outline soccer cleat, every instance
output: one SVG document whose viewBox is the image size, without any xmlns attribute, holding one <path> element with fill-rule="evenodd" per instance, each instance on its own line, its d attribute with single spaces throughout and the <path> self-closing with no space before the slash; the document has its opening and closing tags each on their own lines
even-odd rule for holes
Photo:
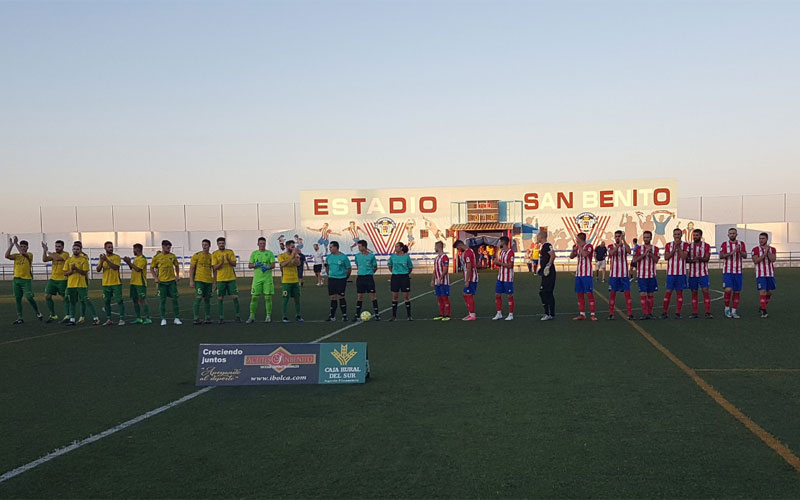
<svg viewBox="0 0 800 500">
<path fill-rule="evenodd" d="M 397 320 L 397 317 L 396 316 L 392 316 L 388 321 L 393 322 Z"/>
<path fill-rule="evenodd" d="M 65 316 L 61 321 L 62 324 L 66 324 L 71 322 L 71 319 L 67 316 Z"/>
<path fill-rule="evenodd" d="M 699 317 L 700 316 L 696 313 L 694 313 L 689 316 L 690 319 L 698 319 Z"/>
<path fill-rule="evenodd" d="M 376 321 L 380 321 L 380 315 L 376 312 L 373 317 L 373 320 Z"/>
<path fill-rule="evenodd" d="M 640 315 L 639 320 L 649 320 L 651 316 L 647 314 L 645 314 L 641 316 Z"/>
<path fill-rule="evenodd" d="M 103 323 L 104 326 L 112 326 L 114 325 L 113 321 L 111 321 L 110 319 Z"/>
<path fill-rule="evenodd" d="M 255 318 L 251 316 L 246 320 L 246 324 L 251 324 L 255 322 Z"/>
<path fill-rule="evenodd" d="M 677 313 L 675 313 L 675 319 L 679 319 L 678 320 L 682 319 L 681 314 Z"/>
<path fill-rule="evenodd" d="M 433 318 L 434 321 L 442 320 L 445 317 L 441 316 L 438 316 Z"/>
<path fill-rule="evenodd" d="M 264 321 L 266 323 L 271 323 L 271 320 L 272 322 L 270 315 L 269 317 L 268 315 Z"/>
<path fill-rule="evenodd" d="M 42 321 L 44 317 L 41 313 L 37 313 L 37 319 L 40 321 Z"/>
<path fill-rule="evenodd" d="M 442 321 L 449 321 L 452 319 L 448 316 L 444 317 L 443 316 Z"/>
<path fill-rule="evenodd" d="M 585 314 L 580 314 L 572 319 L 574 320 L 572 321 L 581 321 L 586 320 L 586 318 Z"/>
<path fill-rule="evenodd" d="M 133 324 L 142 324 L 143 322 L 144 321 L 140 318 L 136 318 L 130 323 Z"/>
<path fill-rule="evenodd" d="M 50 315 L 46 321 L 46 323 L 51 323 L 59 320 L 59 317 L 56 315 Z"/>
<path fill-rule="evenodd" d="M 725 317 L 730 318 L 731 318 L 731 309 L 728 307 L 727 306 L 724 310 L 724 313 Z"/>
<path fill-rule="evenodd" d="M 160 323 L 160 326 L 167 326 L 167 321 L 166 319 L 162 319 Z"/>
<path fill-rule="evenodd" d="M 633 315 L 631 314 L 632 315 L 628 315 L 627 319 L 630 321 L 634 321 L 635 319 Z"/>
<path fill-rule="evenodd" d="M 547 314 L 544 314 L 540 319 L 540 321 L 548 321 L 553 319 L 553 317 Z"/>
<path fill-rule="evenodd" d="M 492 317 L 493 322 L 494 321 L 497 320 L 501 320 L 503 319 L 502 312 L 498 311 L 494 317 Z"/>
<path fill-rule="evenodd" d="M 79 317 L 77 321 L 78 324 L 81 324 L 85 322 L 85 318 L 83 317 Z"/>
<path fill-rule="evenodd" d="M 713 319 L 713 315 L 709 312 L 708 312 L 704 314 L 705 319 Z"/>
<path fill-rule="evenodd" d="M 660 319 L 664 320 L 669 319 L 669 317 L 667 313 L 665 312 L 661 314 Z"/>
<path fill-rule="evenodd" d="M 513 313 L 509 313 L 509 314 L 505 319 L 505 321 L 510 321 L 514 320 L 514 318 Z"/>
<path fill-rule="evenodd" d="M 76 323 L 74 319 L 69 319 L 67 323 L 66 322 L 66 326 L 76 326 Z"/>
<path fill-rule="evenodd" d="M 760 312 L 760 317 L 763 318 L 767 318 L 768 316 L 767 310 L 765 309 L 761 309 Z"/>
<path fill-rule="evenodd" d="M 118 326 L 123 326 L 125 325 L 125 321 L 121 319 L 120 319 L 118 323 Z"/>
<path fill-rule="evenodd" d="M 354 314 L 352 321 L 354 323 L 358 322 L 360 319 L 358 315 L 356 314 Z"/>
<path fill-rule="evenodd" d="M 207 325 L 213 324 L 212 320 L 210 319 L 206 319 L 203 323 Z"/>
<path fill-rule="evenodd" d="M 24 320 L 21 318 L 19 318 L 12 323 L 12 324 L 19 325 L 24 323 Z"/>
<path fill-rule="evenodd" d="M 300 316 L 296 316 L 296 322 L 303 323 L 304 321 L 304 319 Z"/>
<path fill-rule="evenodd" d="M 236 316 L 235 318 L 235 322 L 237 323 L 241 323 L 242 321 L 240 316 Z"/>
<path fill-rule="evenodd" d="M 198 318 L 197 318 L 193 320 L 193 325 L 202 325 L 203 323 L 203 321 Z"/>
<path fill-rule="evenodd" d="M 173 320 L 173 324 L 178 325 L 182 325 L 182 321 L 178 318 L 176 318 Z"/>
<path fill-rule="evenodd" d="M 463 318 L 462 317 L 462 321 L 476 321 L 477 317 L 475 316 L 477 315 L 469 314 Z"/>
<path fill-rule="evenodd" d="M 598 319 L 595 314 L 591 314 L 590 316 L 590 320 L 593 321 L 598 321 Z"/>
<path fill-rule="evenodd" d="M 288 318 L 284 316 L 282 319 L 283 324 L 284 323 L 288 323 L 290 322 Z"/>
<path fill-rule="evenodd" d="M 610 314 L 607 319 L 612 321 L 615 320 L 615 316 L 612 314 Z"/>
<path fill-rule="evenodd" d="M 741 318 L 738 314 L 737 310 L 732 308 L 730 317 L 733 319 L 739 319 Z"/>
<path fill-rule="evenodd" d="M 337 319 L 333 316 L 329 317 L 328 317 L 326 321 L 329 322 L 335 322 L 336 320 Z"/>
<path fill-rule="evenodd" d="M 94 319 L 93 317 L 92 324 L 95 325 L 100 325 L 101 323 L 100 319 L 96 317 Z"/>
<path fill-rule="evenodd" d="M 142 322 L 143 325 L 148 325 L 152 324 L 152 319 L 150 318 L 145 318 Z"/>
</svg>

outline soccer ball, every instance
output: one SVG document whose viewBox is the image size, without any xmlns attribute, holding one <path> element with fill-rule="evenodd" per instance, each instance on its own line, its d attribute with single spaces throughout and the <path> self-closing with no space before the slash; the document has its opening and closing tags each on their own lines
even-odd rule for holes
<svg viewBox="0 0 800 500">
<path fill-rule="evenodd" d="M 372 317 L 372 313 L 371 313 L 368 311 L 363 311 L 360 316 L 360 319 L 363 321 L 369 321 Z"/>
</svg>

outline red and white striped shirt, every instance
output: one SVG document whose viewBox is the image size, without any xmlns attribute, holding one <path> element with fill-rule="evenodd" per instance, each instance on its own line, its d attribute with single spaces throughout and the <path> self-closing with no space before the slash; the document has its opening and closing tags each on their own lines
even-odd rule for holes
<svg viewBox="0 0 800 500">
<path fill-rule="evenodd" d="M 629 277 L 628 255 L 630 250 L 630 247 L 624 244 L 618 246 L 613 243 L 609 245 L 610 278 L 620 278 Z M 615 255 L 611 256 L 610 251 L 615 248 L 619 249 Z"/>
<path fill-rule="evenodd" d="M 466 283 L 474 282 L 478 282 L 478 275 L 477 268 L 476 259 L 474 251 L 470 248 L 469 248 L 463 252 L 461 257 L 462 261 L 462 266 L 464 274 L 464 279 Z M 471 274 L 467 275 L 467 263 L 471 264 Z"/>
<path fill-rule="evenodd" d="M 695 262 L 687 263 L 688 275 L 690 277 L 701 277 L 708 276 L 708 262 L 701 262 L 697 261 Z M 702 242 L 698 244 L 693 243 L 689 245 L 689 256 L 696 260 L 702 257 L 709 255 L 711 251 L 709 243 Z"/>
<path fill-rule="evenodd" d="M 593 247 L 589 242 L 582 247 L 578 247 L 577 257 L 578 261 L 575 277 L 592 277 L 592 269 Z M 585 257 L 581 255 L 582 251 L 588 251 L 588 255 Z"/>
<path fill-rule="evenodd" d="M 449 258 L 446 254 L 442 254 L 436 256 L 434 263 L 434 285 L 450 285 L 449 274 Z"/>
<path fill-rule="evenodd" d="M 767 258 L 755 265 L 755 270 L 756 278 L 765 277 L 774 277 L 774 263 Z M 753 256 L 757 257 L 762 255 L 762 250 L 760 246 L 756 246 L 753 250 Z M 767 251 L 775 255 L 776 251 L 774 247 L 769 247 Z"/>
<path fill-rule="evenodd" d="M 652 278 L 656 277 L 656 265 L 652 258 L 652 256 L 656 256 L 660 253 L 658 247 L 651 245 L 652 255 L 639 260 L 637 264 L 638 278 Z M 641 256 L 645 254 L 645 245 L 640 245 L 635 252 L 635 256 Z"/>
<path fill-rule="evenodd" d="M 742 257 L 739 251 L 746 251 L 745 243 L 737 241 L 733 242 L 729 241 L 721 243 L 720 252 L 723 253 L 735 252 L 734 254 L 724 259 L 723 273 L 742 274 Z"/>
<path fill-rule="evenodd" d="M 686 260 L 679 257 L 677 250 L 668 261 L 667 259 L 667 275 L 686 275 Z M 685 253 L 689 251 L 689 243 L 684 242 L 680 242 L 678 249 Z M 671 241 L 666 244 L 664 250 L 665 254 L 673 250 L 676 242 Z"/>
<path fill-rule="evenodd" d="M 499 267 L 498 276 L 498 281 L 505 282 L 514 282 L 514 271 L 513 267 L 514 257 L 514 251 L 510 249 L 503 249 L 499 254 L 497 258 L 497 262 L 504 263 L 511 263 L 512 267 L 508 268 L 504 267 Z"/>
</svg>

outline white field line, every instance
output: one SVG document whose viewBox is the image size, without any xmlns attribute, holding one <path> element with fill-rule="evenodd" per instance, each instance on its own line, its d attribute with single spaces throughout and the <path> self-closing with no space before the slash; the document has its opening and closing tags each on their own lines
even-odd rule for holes
<svg viewBox="0 0 800 500">
<path fill-rule="evenodd" d="M 93 443 L 145 420 L 180 405 L 214 389 L 217 386 L 207 386 L 160 407 L 117 425 L 102 432 L 58 449 L 40 458 L 3 474 L 0 478 L 1 483 L 86 445 Z M 364 324 L 360 321 L 351 323 L 333 332 L 315 340 L 309 343 L 318 343 L 334 336 L 351 328 Z M 412 301 L 418 298 L 431 294 L 433 290 L 411 297 Z M 384 313 L 392 309 L 389 307 L 379 312 Z M 457 280 L 453 284 L 457 283 L 462 280 Z"/>
</svg>

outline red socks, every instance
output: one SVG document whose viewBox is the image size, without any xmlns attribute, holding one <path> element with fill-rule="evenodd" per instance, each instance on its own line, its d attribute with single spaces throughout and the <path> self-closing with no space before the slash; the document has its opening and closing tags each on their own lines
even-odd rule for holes
<svg viewBox="0 0 800 500">
<path fill-rule="evenodd" d="M 677 293 L 676 301 L 676 314 L 680 314 L 681 312 L 682 307 L 683 303 L 683 290 L 679 290 L 675 292 Z"/>
<path fill-rule="evenodd" d="M 590 312 L 591 314 L 595 314 L 596 310 L 595 296 L 594 296 L 593 292 L 589 292 L 585 295 L 587 295 L 589 304 Z"/>
<path fill-rule="evenodd" d="M 648 310 L 648 314 L 652 315 L 654 306 L 655 300 L 654 296 L 648 296 L 647 298 Z"/>
<path fill-rule="evenodd" d="M 698 314 L 698 294 L 696 290 L 691 291 L 691 301 L 692 313 L 694 314 Z"/>
<path fill-rule="evenodd" d="M 734 309 L 738 309 L 739 302 L 740 298 L 740 292 L 734 291 L 733 294 L 732 308 Z"/>
<path fill-rule="evenodd" d="M 724 304 L 726 308 L 730 306 L 731 292 L 727 291 L 724 291 Z"/>
<path fill-rule="evenodd" d="M 760 295 L 760 305 L 761 309 L 766 309 L 767 305 L 767 296 L 765 295 Z"/>
<path fill-rule="evenodd" d="M 449 317 L 450 317 L 451 313 L 451 308 L 449 296 L 444 296 L 443 298 L 442 296 L 443 308 L 444 316 Z"/>
<path fill-rule="evenodd" d="M 475 307 L 474 296 L 472 295 L 464 295 L 464 299 L 467 309 L 470 314 L 474 314 L 475 312 Z"/>
<path fill-rule="evenodd" d="M 578 302 L 579 312 L 585 314 L 585 298 L 583 293 L 578 293 L 577 298 L 578 296 Z"/>
<path fill-rule="evenodd" d="M 609 296 L 609 314 L 613 316 L 615 311 L 616 293 L 615 291 L 610 291 Z"/>
<path fill-rule="evenodd" d="M 710 293 L 708 292 L 704 292 L 703 295 L 703 299 L 705 310 L 706 313 L 710 313 L 711 305 Z"/>
<path fill-rule="evenodd" d="M 648 313 L 648 298 L 646 294 L 642 294 L 641 296 L 640 294 L 640 301 L 643 315 L 647 315 Z"/>
<path fill-rule="evenodd" d="M 624 294 L 626 305 L 627 312 L 628 316 L 632 316 L 632 303 L 630 291 L 625 291 Z"/>
<path fill-rule="evenodd" d="M 671 301 L 672 291 L 668 289 L 665 293 L 663 301 L 663 312 L 666 314 L 668 311 L 669 305 Z"/>
<path fill-rule="evenodd" d="M 515 303 L 513 295 L 509 295 L 508 298 L 509 309 L 509 313 L 514 313 Z"/>
<path fill-rule="evenodd" d="M 495 297 L 496 311 L 501 312 L 502 310 L 502 299 L 501 295 L 497 294 Z"/>
</svg>

